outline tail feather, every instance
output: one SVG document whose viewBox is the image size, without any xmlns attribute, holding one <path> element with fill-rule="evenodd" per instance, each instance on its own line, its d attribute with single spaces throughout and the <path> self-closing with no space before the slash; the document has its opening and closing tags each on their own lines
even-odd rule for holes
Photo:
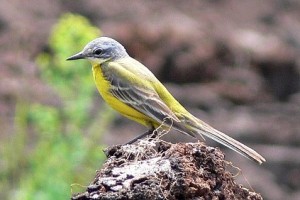
<svg viewBox="0 0 300 200">
<path fill-rule="evenodd" d="M 244 156 L 245 157 L 258 163 L 261 164 L 266 161 L 260 154 L 238 141 L 223 133 L 222 132 L 215 129 L 209 125 L 202 121 L 196 118 L 191 119 L 191 117 L 188 121 L 186 117 L 184 121 L 186 125 L 185 131 L 181 131 L 184 129 L 178 130 L 181 132 L 185 132 L 190 135 L 194 137 L 195 133 L 201 136 L 203 135 L 214 140 Z M 186 130 L 188 129 L 189 131 Z"/>
<path fill-rule="evenodd" d="M 252 149 L 248 147 L 240 142 L 217 130 L 206 124 L 204 124 L 202 129 L 199 129 L 200 133 L 224 145 L 249 159 L 261 164 L 266 161 L 262 156 Z"/>
</svg>

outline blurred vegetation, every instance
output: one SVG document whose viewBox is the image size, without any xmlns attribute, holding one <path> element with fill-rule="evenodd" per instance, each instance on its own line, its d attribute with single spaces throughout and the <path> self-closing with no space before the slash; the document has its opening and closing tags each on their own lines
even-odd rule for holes
<svg viewBox="0 0 300 200">
<path fill-rule="evenodd" d="M 8 185 L 13 185 L 15 190 L 8 194 L 1 193 L 1 196 L 7 198 L 9 194 L 14 199 L 30 200 L 37 199 L 69 199 L 71 194 L 84 190 L 83 186 L 77 186 L 71 187 L 71 184 L 88 184 L 97 169 L 105 158 L 99 145 L 102 133 L 113 119 L 112 111 L 104 105 L 96 112 L 93 106 L 93 98 L 96 93 L 89 64 L 85 61 L 67 62 L 66 58 L 82 49 L 85 44 L 101 34 L 100 30 L 90 24 L 88 20 L 81 16 L 72 14 L 64 14 L 55 26 L 49 40 L 50 53 L 41 53 L 36 60 L 39 67 L 42 79 L 46 82 L 59 94 L 62 107 L 56 107 L 38 104 L 25 103 L 20 100 L 16 105 L 15 122 L 16 132 L 7 144 L 1 147 L 4 169 L 0 174 L 1 179 L 0 190 L 5 191 L 12 188 Z M 91 111 L 98 114 L 91 115 Z"/>
</svg>

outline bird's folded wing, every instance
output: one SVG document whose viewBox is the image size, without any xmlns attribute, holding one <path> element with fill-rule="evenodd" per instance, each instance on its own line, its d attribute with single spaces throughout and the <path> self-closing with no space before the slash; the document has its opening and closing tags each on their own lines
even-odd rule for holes
<svg viewBox="0 0 300 200">
<path fill-rule="evenodd" d="M 148 85 L 140 82 L 144 80 L 136 80 L 133 82 L 117 74 L 113 73 L 106 73 L 105 75 L 107 80 L 110 81 L 111 85 L 110 91 L 112 95 L 127 105 L 133 108 L 159 123 L 161 123 L 168 118 L 173 120 L 167 120 L 167 125 L 171 125 L 175 121 L 179 122 L 179 120 L 173 113 L 169 108 L 160 98 L 156 91 Z"/>
</svg>

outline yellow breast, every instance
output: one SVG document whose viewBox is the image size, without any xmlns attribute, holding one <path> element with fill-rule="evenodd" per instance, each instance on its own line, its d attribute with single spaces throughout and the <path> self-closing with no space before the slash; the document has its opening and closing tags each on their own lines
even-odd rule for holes
<svg viewBox="0 0 300 200">
<path fill-rule="evenodd" d="M 111 106 L 114 109 L 119 112 L 126 117 L 146 126 L 154 125 L 151 119 L 138 111 L 122 102 L 111 94 L 109 90 L 110 90 L 110 82 L 106 80 L 104 76 L 100 65 L 98 64 L 92 66 L 94 80 L 97 88 L 100 94 L 107 104 Z"/>
</svg>

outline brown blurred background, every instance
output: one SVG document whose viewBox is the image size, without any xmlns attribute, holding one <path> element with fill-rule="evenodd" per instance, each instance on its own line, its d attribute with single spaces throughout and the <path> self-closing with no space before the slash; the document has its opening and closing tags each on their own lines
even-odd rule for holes
<svg viewBox="0 0 300 200">
<path fill-rule="evenodd" d="M 16 101 L 36 102 L 55 106 L 60 104 L 53 89 L 40 79 L 40 70 L 36 65 L 34 59 L 42 51 L 47 51 L 48 39 L 52 26 L 64 12 L 78 13 L 88 18 L 93 24 L 101 29 L 104 35 L 114 38 L 123 44 L 130 55 L 145 64 L 166 86 L 177 99 L 194 115 L 258 151 L 266 158 L 267 162 L 260 166 L 225 148 L 219 147 L 226 153 L 226 157 L 242 170 L 243 175 L 236 180 L 248 187 L 252 187 L 266 199 L 300 199 L 300 23 L 300 0 L 290 0 L 240 1 L 236 0 L 186 1 L 173 0 L 161 1 L 147 1 L 81 0 L 74 1 L 70 0 L 12 0 L 8 1 L 0 0 L 0 19 L 0 138 L 7 138 L 14 133 L 14 118 Z M 102 143 L 109 145 L 124 143 L 146 129 L 116 114 L 116 118 L 105 134 Z M 185 141 L 196 141 L 175 132 L 165 136 L 165 140 L 174 142 Z M 96 106 L 103 101 L 97 96 Z M 218 145 L 207 139 L 208 145 Z M 70 55 L 81 49 L 74 50 Z M 90 66 L 86 63 L 88 71 Z"/>
</svg>

